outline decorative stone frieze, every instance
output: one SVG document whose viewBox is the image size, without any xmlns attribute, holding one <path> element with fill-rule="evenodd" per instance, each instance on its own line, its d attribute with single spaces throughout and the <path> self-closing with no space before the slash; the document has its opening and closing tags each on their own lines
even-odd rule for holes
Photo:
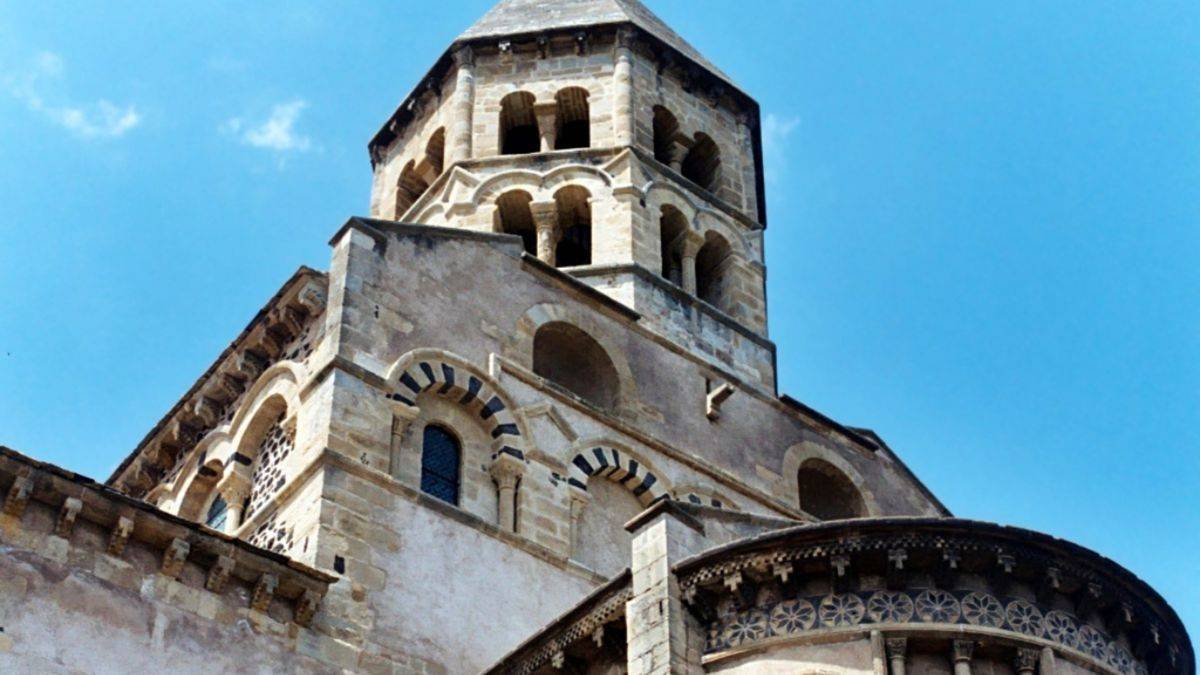
<svg viewBox="0 0 1200 675">
<path fill-rule="evenodd" d="M 1187 643 L 1177 617 L 1154 592 L 1122 568 L 1082 548 L 1032 532 L 982 523 L 944 519 L 882 519 L 812 525 L 789 529 L 682 562 L 676 568 L 685 601 L 706 628 L 706 654 L 715 655 L 781 640 L 814 639 L 832 632 L 904 631 L 909 635 L 959 635 L 964 644 L 954 646 L 959 661 L 966 662 L 968 634 L 1005 635 L 1011 642 L 1026 644 L 1021 663 L 1038 660 L 1044 646 L 1080 663 L 1100 665 L 1119 673 L 1175 673 L 1171 646 Z M 781 583 L 778 576 L 762 572 L 767 566 L 787 563 L 795 567 L 779 591 L 763 596 L 754 588 Z M 769 601 L 744 604 L 741 598 L 768 597 Z M 897 587 L 894 572 L 903 566 L 903 583 Z M 1045 591 L 1042 582 L 1054 578 L 1053 591 Z M 734 593 L 734 604 L 722 601 Z M 812 591 L 825 583 L 825 592 Z"/>
</svg>

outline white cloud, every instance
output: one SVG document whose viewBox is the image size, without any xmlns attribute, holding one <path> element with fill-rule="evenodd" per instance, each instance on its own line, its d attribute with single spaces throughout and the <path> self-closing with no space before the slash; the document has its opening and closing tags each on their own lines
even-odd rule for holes
<svg viewBox="0 0 1200 675">
<path fill-rule="evenodd" d="M 770 112 L 764 120 L 762 130 L 762 140 L 764 152 L 764 166 L 766 183 L 776 183 L 786 171 L 787 163 L 787 149 L 790 136 L 800 124 L 800 118 L 795 116 L 782 118 Z"/>
<path fill-rule="evenodd" d="M 312 146 L 310 138 L 297 132 L 296 123 L 301 113 L 308 105 L 304 100 L 294 100 L 273 106 L 269 116 L 259 124 L 249 125 L 241 118 L 232 118 L 220 125 L 219 130 L 223 133 L 235 136 L 244 144 L 254 147 L 280 152 L 307 152 Z"/>
<path fill-rule="evenodd" d="M 63 59 L 53 52 L 43 51 L 36 55 L 31 67 L 24 72 L 6 77 L 4 83 L 10 95 L 23 103 L 30 109 L 81 138 L 87 139 L 118 138 L 137 127 L 141 121 L 141 115 L 133 105 L 117 105 L 106 99 L 80 105 L 74 104 L 56 104 L 48 102 L 43 92 L 48 81 L 61 80 L 66 69 Z"/>
</svg>

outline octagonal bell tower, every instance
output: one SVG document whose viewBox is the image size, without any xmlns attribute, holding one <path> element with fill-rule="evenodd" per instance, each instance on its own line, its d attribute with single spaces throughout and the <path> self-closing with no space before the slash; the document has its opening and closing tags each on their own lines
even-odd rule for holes
<svg viewBox="0 0 1200 675">
<path fill-rule="evenodd" d="M 766 223 L 758 105 L 727 77 L 637 0 L 503 0 L 457 39 L 369 143 L 374 173 L 371 212 L 377 218 L 521 236 L 531 263 L 554 267 L 636 311 L 645 325 L 678 346 L 766 391 L 775 389 L 774 347 L 767 337 L 763 232 Z"/>
</svg>

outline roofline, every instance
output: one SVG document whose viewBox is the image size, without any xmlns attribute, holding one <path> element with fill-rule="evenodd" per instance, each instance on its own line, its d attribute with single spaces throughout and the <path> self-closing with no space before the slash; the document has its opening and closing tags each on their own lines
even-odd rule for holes
<svg viewBox="0 0 1200 675">
<path fill-rule="evenodd" d="M 786 544 L 790 541 L 834 536 L 837 532 L 845 530 L 851 531 L 924 528 L 958 530 L 966 534 L 977 534 L 1016 539 L 1028 545 L 1059 549 L 1068 557 L 1107 572 L 1145 600 L 1179 631 L 1185 641 L 1185 646 L 1191 647 L 1190 637 L 1182 621 L 1171 605 L 1149 584 L 1121 564 L 1085 546 L 1041 532 L 1021 527 L 971 519 L 928 517 L 893 516 L 889 517 L 847 519 L 804 524 L 768 532 L 739 540 L 692 555 L 674 565 L 672 570 L 676 575 L 685 574 L 716 559 L 747 554 Z"/>
<path fill-rule="evenodd" d="M 233 341 L 216 357 L 205 371 L 138 443 L 105 481 L 105 484 L 111 486 L 135 460 L 147 444 L 159 434 L 167 423 L 171 421 L 182 406 L 196 394 L 223 363 L 247 337 L 275 304 L 300 280 L 306 278 L 325 278 L 325 273 L 310 267 L 301 265 L 293 274 L 254 316 Z"/>
<path fill-rule="evenodd" d="M 951 511 L 928 487 L 911 469 L 879 434 L 873 430 L 867 428 L 849 427 L 864 436 L 868 436 L 878 442 L 880 446 L 886 450 L 889 455 L 898 465 L 902 471 L 933 504 L 941 511 L 943 516 L 955 517 Z"/>
</svg>

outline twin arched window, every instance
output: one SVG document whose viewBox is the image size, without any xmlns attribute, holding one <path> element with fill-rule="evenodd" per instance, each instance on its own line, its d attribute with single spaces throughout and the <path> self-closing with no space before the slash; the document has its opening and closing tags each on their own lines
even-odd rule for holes
<svg viewBox="0 0 1200 675">
<path fill-rule="evenodd" d="M 425 426 L 423 438 L 421 466 L 421 491 L 450 504 L 458 505 L 460 482 L 461 449 L 459 441 L 446 428 L 433 424 Z"/>
</svg>

